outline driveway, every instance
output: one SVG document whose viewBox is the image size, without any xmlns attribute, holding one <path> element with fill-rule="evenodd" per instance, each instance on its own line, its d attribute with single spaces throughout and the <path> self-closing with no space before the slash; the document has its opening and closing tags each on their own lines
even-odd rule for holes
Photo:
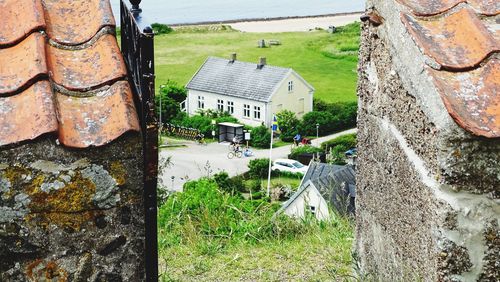
<svg viewBox="0 0 500 282">
<path fill-rule="evenodd" d="M 181 191 L 183 184 L 187 181 L 197 179 L 204 176 L 211 175 L 225 170 L 231 176 L 235 176 L 244 173 L 248 170 L 248 164 L 250 160 L 257 158 L 269 158 L 269 149 L 260 150 L 252 149 L 255 156 L 238 158 L 228 159 L 226 154 L 229 152 L 228 143 L 213 143 L 203 146 L 191 141 L 184 141 L 185 147 L 169 148 L 163 148 L 160 152 L 160 162 L 170 156 L 171 158 L 172 166 L 168 168 L 162 168 L 159 178 L 165 188 L 174 191 Z M 313 145 L 317 146 L 323 142 L 347 134 L 355 133 L 357 129 L 348 130 L 313 140 Z M 272 149 L 272 159 L 286 158 L 291 150 L 291 145 Z"/>
</svg>

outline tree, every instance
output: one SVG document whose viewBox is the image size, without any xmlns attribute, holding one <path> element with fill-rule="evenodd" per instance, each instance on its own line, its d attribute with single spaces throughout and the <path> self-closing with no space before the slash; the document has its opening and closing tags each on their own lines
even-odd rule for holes
<svg viewBox="0 0 500 282">
<path fill-rule="evenodd" d="M 293 112 L 288 110 L 283 110 L 276 114 L 277 120 L 281 134 L 281 140 L 288 142 L 292 141 L 294 136 L 298 133 L 299 133 L 298 128 L 300 121 L 298 120 Z"/>
<path fill-rule="evenodd" d="M 178 116 L 181 111 L 180 108 L 180 103 L 186 99 L 187 95 L 187 91 L 184 86 L 180 86 L 174 81 L 168 80 L 166 84 L 162 85 L 160 88 L 159 94 L 155 96 L 156 109 L 159 114 L 160 110 L 160 103 L 161 105 L 161 114 L 162 122 L 165 123 L 171 122 L 172 120 Z M 161 103 L 159 102 L 161 98 Z"/>
<path fill-rule="evenodd" d="M 339 119 L 329 112 L 324 112 L 312 111 L 304 115 L 302 123 L 301 128 L 304 132 L 305 135 L 316 135 L 316 124 L 320 125 L 319 126 L 319 132 L 320 136 L 333 132 L 334 130 L 338 128 Z"/>
<path fill-rule="evenodd" d="M 252 129 L 251 135 L 252 141 L 251 139 L 252 145 L 253 146 L 259 148 L 269 148 L 271 139 L 270 141 L 271 136 L 270 129 L 263 125 L 262 125 Z"/>
</svg>

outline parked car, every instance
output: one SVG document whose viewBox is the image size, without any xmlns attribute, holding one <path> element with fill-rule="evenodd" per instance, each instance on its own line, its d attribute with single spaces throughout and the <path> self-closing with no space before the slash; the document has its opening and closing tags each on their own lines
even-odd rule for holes
<svg viewBox="0 0 500 282">
<path fill-rule="evenodd" d="M 306 166 L 295 160 L 287 159 L 278 159 L 273 162 L 273 164 L 271 168 L 273 171 L 279 171 L 283 172 L 285 171 L 293 173 L 300 173 L 304 174 L 308 171 L 308 166 Z"/>
</svg>

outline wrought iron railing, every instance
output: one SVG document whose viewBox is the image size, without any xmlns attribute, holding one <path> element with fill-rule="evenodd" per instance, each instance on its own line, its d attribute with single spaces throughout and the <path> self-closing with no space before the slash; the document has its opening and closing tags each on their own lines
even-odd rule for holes
<svg viewBox="0 0 500 282">
<path fill-rule="evenodd" d="M 142 11 L 139 6 L 141 0 L 131 0 L 129 5 L 125 0 L 121 0 L 120 12 L 121 18 L 121 48 L 127 67 L 136 105 L 139 115 L 141 124 L 143 141 L 144 195 L 145 219 L 145 259 L 146 281 L 158 281 L 157 214 L 157 195 L 156 191 L 158 170 L 158 124 L 155 113 L 154 100 L 154 83 L 155 79 L 154 68 L 154 34 L 152 29 L 141 16 Z"/>
</svg>

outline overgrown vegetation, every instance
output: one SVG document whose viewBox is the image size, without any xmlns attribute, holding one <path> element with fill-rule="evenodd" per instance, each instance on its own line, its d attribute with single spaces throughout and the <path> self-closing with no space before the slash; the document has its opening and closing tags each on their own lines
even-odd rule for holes
<svg viewBox="0 0 500 282">
<path fill-rule="evenodd" d="M 213 178 L 206 178 L 186 183 L 184 192 L 171 195 L 159 211 L 159 238 L 160 256 L 163 260 L 164 274 L 163 281 L 192 279 L 196 277 L 205 281 L 242 279 L 246 277 L 251 280 L 259 277 L 252 266 L 256 263 L 267 261 L 272 263 L 263 266 L 269 274 L 274 272 L 285 279 L 295 277 L 332 279 L 334 275 L 350 273 L 350 246 L 352 238 L 352 227 L 348 220 L 335 216 L 326 222 L 318 222 L 310 218 L 295 220 L 282 215 L 273 219 L 273 215 L 280 208 L 280 203 L 272 203 L 260 194 L 260 199 L 246 200 L 237 193 L 232 193 L 239 187 L 227 188 L 233 185 L 241 185 L 236 182 L 232 183 L 223 174 Z M 314 258 L 302 258 L 302 244 L 307 244 L 307 250 L 316 252 Z M 282 265 L 290 272 L 275 272 L 275 264 L 281 264 L 287 261 L 291 266 Z M 268 255 L 266 260 L 258 262 L 251 254 Z M 312 266 L 314 271 L 306 267 L 295 268 L 295 263 Z M 322 259 L 321 266 L 316 265 L 318 259 Z M 232 266 L 233 262 L 244 267 Z M 227 187 L 222 190 L 219 185 Z M 288 254 L 285 258 L 280 255 Z"/>
<path fill-rule="evenodd" d="M 346 156 L 345 152 L 350 149 L 356 146 L 356 134 L 351 134 L 347 135 L 344 135 L 322 143 L 320 147 L 328 153 L 328 162 L 332 164 L 342 165 L 346 164 Z"/>
<path fill-rule="evenodd" d="M 173 30 L 171 27 L 165 24 L 155 23 L 154 22 L 151 26 L 153 30 L 154 33 L 158 35 L 163 34 L 168 34 L 172 32 Z"/>
<path fill-rule="evenodd" d="M 313 154 L 325 152 L 322 149 L 314 146 L 308 145 L 304 145 L 306 146 L 300 146 L 292 149 L 291 153 L 289 156 L 289 158 L 293 159 L 298 160 L 299 155 L 304 154 Z"/>
</svg>

